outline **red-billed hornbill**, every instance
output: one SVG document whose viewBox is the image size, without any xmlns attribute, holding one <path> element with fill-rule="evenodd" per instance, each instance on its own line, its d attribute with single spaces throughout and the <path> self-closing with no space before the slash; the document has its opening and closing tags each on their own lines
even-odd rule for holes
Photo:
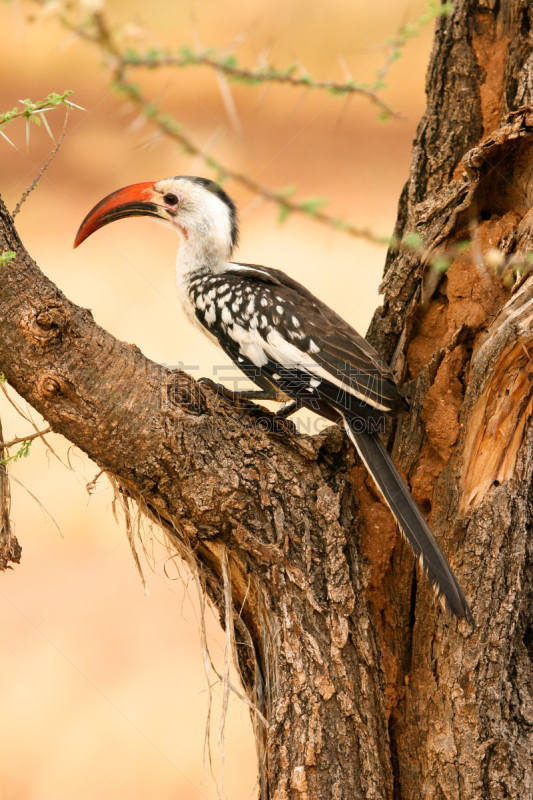
<svg viewBox="0 0 533 800">
<path fill-rule="evenodd" d="M 436 592 L 452 613 L 474 624 L 470 608 L 445 557 L 380 438 L 379 433 L 385 414 L 396 414 L 407 408 L 406 400 L 390 369 L 375 350 L 351 326 L 301 285 L 279 270 L 230 261 L 238 236 L 235 204 L 216 183 L 199 177 L 179 176 L 159 181 L 132 185 L 110 194 L 91 210 L 78 230 L 75 247 L 100 227 L 120 218 L 137 215 L 152 216 L 170 223 L 182 237 L 176 263 L 177 290 L 184 312 L 192 323 L 223 349 L 228 356 L 260 389 L 256 398 L 294 400 L 287 412 L 306 406 L 343 426 L 382 494 Z"/>
</svg>

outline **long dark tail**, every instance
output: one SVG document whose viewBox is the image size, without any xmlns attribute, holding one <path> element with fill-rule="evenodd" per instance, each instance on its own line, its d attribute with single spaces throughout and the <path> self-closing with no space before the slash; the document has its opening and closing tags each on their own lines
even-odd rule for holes
<svg viewBox="0 0 533 800">
<path fill-rule="evenodd" d="M 458 617 L 465 617 L 474 628 L 475 626 L 471 611 L 454 574 L 446 558 L 381 440 L 378 434 L 366 431 L 359 432 L 351 429 L 348 417 L 344 416 L 345 428 L 367 469 L 374 480 L 426 574 L 438 596 L 443 597 L 449 610 Z"/>
</svg>

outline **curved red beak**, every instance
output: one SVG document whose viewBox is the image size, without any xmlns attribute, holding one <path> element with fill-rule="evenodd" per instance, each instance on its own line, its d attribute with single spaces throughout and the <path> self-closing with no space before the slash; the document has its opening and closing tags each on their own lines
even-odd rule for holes
<svg viewBox="0 0 533 800">
<path fill-rule="evenodd" d="M 156 196 L 153 190 L 154 182 L 147 182 L 127 186 L 110 194 L 97 204 L 87 215 L 83 221 L 77 233 L 74 244 L 74 249 L 94 232 L 105 225 L 115 220 L 130 216 L 137 216 L 144 215 L 167 218 L 164 208 L 155 202 Z"/>
</svg>

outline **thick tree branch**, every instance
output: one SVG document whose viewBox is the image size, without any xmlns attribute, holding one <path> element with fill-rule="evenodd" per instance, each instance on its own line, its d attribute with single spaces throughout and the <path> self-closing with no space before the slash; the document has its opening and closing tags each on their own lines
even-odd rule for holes
<svg viewBox="0 0 533 800">
<path fill-rule="evenodd" d="M 0 206 L 0 245 L 17 255 L 0 269 L 0 364 L 8 382 L 57 430 L 82 449 L 103 469 L 111 473 L 151 518 L 163 526 L 173 546 L 197 573 L 225 621 L 223 558 L 228 561 L 240 673 L 250 701 L 270 723 L 268 729 L 256 721 L 261 759 L 267 756 L 262 796 L 287 797 L 307 787 L 310 796 L 328 796 L 333 785 L 338 797 L 390 797 L 391 777 L 379 650 L 362 589 L 359 558 L 355 544 L 355 499 L 345 471 L 352 457 L 338 428 L 312 439 L 289 431 L 267 432 L 273 416 L 259 408 L 243 415 L 181 371 L 170 372 L 145 358 L 136 346 L 120 342 L 96 325 L 89 311 L 76 307 L 39 271 L 19 240 L 5 206 Z"/>
</svg>

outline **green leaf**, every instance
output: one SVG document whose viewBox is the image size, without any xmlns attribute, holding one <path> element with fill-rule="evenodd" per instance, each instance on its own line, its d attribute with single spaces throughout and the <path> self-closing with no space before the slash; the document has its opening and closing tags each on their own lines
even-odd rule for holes
<svg viewBox="0 0 533 800">
<path fill-rule="evenodd" d="M 278 207 L 278 224 L 284 224 L 287 220 L 292 210 L 285 204 L 281 202 Z"/>
<path fill-rule="evenodd" d="M 304 211 L 310 215 L 314 215 L 319 209 L 328 204 L 329 200 L 327 198 L 319 197 L 312 197 L 304 200 L 299 203 L 300 208 Z"/>
<path fill-rule="evenodd" d="M 11 462 L 15 463 L 17 461 L 21 458 L 26 458 L 29 454 L 29 450 L 34 440 L 24 440 L 21 445 L 20 449 L 12 456 L 8 456 L 6 459 L 0 460 L 0 465 L 4 466 L 8 463 Z"/>
<path fill-rule="evenodd" d="M 228 56 L 220 59 L 220 64 L 225 67 L 230 68 L 236 68 L 238 65 L 238 61 L 235 55 L 232 54 Z"/>
<path fill-rule="evenodd" d="M 336 230 L 343 231 L 349 231 L 352 227 L 350 223 L 340 218 L 335 218 L 331 221 Z"/>
<path fill-rule="evenodd" d="M 438 16 L 442 16 L 446 15 L 453 10 L 453 2 L 446 2 L 436 10 L 438 11 L 436 12 Z"/>
<path fill-rule="evenodd" d="M 12 251 L 7 251 L 1 254 L 0 255 L 0 267 L 4 267 L 5 266 L 16 257 L 16 252 Z"/>
<path fill-rule="evenodd" d="M 451 259 L 442 256 L 438 256 L 433 259 L 432 264 L 433 267 L 437 272 L 444 273 L 447 271 L 451 263 Z"/>
<path fill-rule="evenodd" d="M 135 61 L 139 60 L 139 55 L 138 51 L 134 48 L 130 46 L 125 49 L 124 55 L 125 59 L 133 61 Z"/>
<path fill-rule="evenodd" d="M 402 244 L 408 248 L 417 251 L 419 251 L 423 244 L 423 238 L 420 233 L 416 232 L 409 232 L 403 236 L 402 240 Z"/>
<path fill-rule="evenodd" d="M 294 195 L 297 190 L 297 186 L 294 184 L 290 184 L 277 191 L 277 196 L 283 198 L 288 198 Z"/>
</svg>

